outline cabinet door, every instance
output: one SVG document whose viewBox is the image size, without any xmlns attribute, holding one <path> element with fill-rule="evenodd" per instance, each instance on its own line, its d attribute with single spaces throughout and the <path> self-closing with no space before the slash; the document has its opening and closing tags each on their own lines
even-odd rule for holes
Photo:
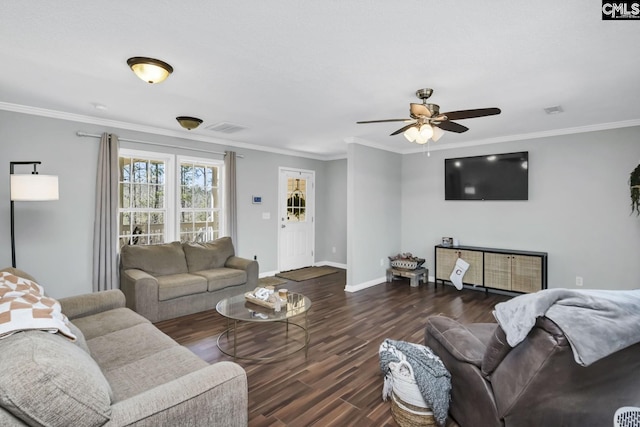
<svg viewBox="0 0 640 427">
<path fill-rule="evenodd" d="M 460 257 L 470 265 L 463 278 L 463 283 L 472 285 L 483 286 L 483 252 L 478 251 L 460 250 Z M 455 265 L 455 259 L 454 262 Z"/>
<path fill-rule="evenodd" d="M 454 249 L 442 248 L 436 248 L 436 268 L 437 272 L 436 279 L 439 280 L 450 280 L 450 276 L 453 269 L 456 261 L 458 257 L 458 251 Z"/>
<path fill-rule="evenodd" d="M 512 274 L 512 255 L 508 254 L 502 254 L 486 252 L 484 258 L 485 278 L 485 286 L 488 287 L 507 290 L 511 290 Z"/>
<path fill-rule="evenodd" d="M 538 291 L 542 289 L 542 258 L 537 256 L 513 255 L 512 262 L 512 291 L 525 292 L 529 293 Z"/>
</svg>

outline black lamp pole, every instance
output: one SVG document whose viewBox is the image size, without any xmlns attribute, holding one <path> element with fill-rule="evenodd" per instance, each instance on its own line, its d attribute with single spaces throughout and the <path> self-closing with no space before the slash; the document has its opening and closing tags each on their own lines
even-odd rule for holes
<svg viewBox="0 0 640 427">
<path fill-rule="evenodd" d="M 11 230 L 11 243 L 12 263 L 12 267 L 16 267 L 15 243 L 14 230 L 14 203 L 11 193 L 10 196 L 10 208 Z M 42 163 L 39 161 L 23 161 L 21 162 L 10 162 L 10 175 L 14 175 L 14 165 L 33 165 L 33 170 L 32 174 L 38 174 L 37 169 L 37 165 Z"/>
</svg>

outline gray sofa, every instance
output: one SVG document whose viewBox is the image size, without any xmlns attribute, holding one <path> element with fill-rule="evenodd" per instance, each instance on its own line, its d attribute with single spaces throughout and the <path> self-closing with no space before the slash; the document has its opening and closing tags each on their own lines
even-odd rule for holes
<svg viewBox="0 0 640 427">
<path fill-rule="evenodd" d="M 221 362 L 210 365 L 154 327 L 148 320 L 125 307 L 125 297 L 118 289 L 68 298 L 60 300 L 62 310 L 72 322 L 71 329 L 78 339 L 74 342 L 61 335 L 37 330 L 19 332 L 0 340 L 0 425 L 5 426 L 182 426 L 246 426 L 248 421 L 248 398 L 246 372 L 233 362 Z"/>
<path fill-rule="evenodd" d="M 218 301 L 226 297 L 253 290 L 258 286 L 258 265 L 257 261 L 236 257 L 232 242 L 229 237 L 223 237 L 211 242 L 203 243 L 184 243 L 176 242 L 154 245 L 127 245 L 121 248 L 120 287 L 126 296 L 127 306 L 153 322 L 169 319 L 214 308 Z"/>
</svg>

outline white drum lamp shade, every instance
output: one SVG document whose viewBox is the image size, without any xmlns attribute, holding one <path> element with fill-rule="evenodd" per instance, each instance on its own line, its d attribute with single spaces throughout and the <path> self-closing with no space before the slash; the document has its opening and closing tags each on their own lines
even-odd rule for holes
<svg viewBox="0 0 640 427">
<path fill-rule="evenodd" d="M 50 201 L 59 199 L 58 184 L 58 176 L 34 174 L 12 174 L 10 177 L 11 194 L 10 195 L 12 201 Z"/>
<path fill-rule="evenodd" d="M 10 162 L 10 197 L 11 241 L 12 267 L 16 268 L 15 233 L 15 227 L 14 202 L 19 201 L 51 201 L 59 199 L 58 184 L 58 176 L 46 175 L 40 175 L 37 171 L 37 165 L 42 163 L 39 161 L 22 161 L 18 162 Z M 33 172 L 30 174 L 14 174 L 14 168 L 21 165 L 33 165 Z"/>
</svg>

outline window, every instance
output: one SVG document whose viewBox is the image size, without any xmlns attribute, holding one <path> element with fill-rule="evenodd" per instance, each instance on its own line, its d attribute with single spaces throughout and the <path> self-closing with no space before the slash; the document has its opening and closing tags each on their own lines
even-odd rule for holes
<svg viewBox="0 0 640 427">
<path fill-rule="evenodd" d="M 291 222 L 305 222 L 306 218 L 306 189 L 307 181 L 306 179 L 292 178 L 288 178 L 287 183 L 287 220 Z"/>
<path fill-rule="evenodd" d="M 180 163 L 180 175 L 179 179 L 180 193 L 180 206 L 179 210 L 180 226 L 180 241 L 185 242 L 189 241 L 200 242 L 214 240 L 220 236 L 220 193 L 220 165 L 210 162 L 204 162 L 196 160 L 182 159 Z"/>
<path fill-rule="evenodd" d="M 222 189 L 222 180 L 223 162 L 209 159 L 191 158 L 122 149 L 119 154 L 119 230 L 120 246 L 128 244 L 154 244 L 179 240 L 183 242 L 190 241 L 208 241 L 218 238 L 221 234 L 223 222 Z"/>
</svg>

